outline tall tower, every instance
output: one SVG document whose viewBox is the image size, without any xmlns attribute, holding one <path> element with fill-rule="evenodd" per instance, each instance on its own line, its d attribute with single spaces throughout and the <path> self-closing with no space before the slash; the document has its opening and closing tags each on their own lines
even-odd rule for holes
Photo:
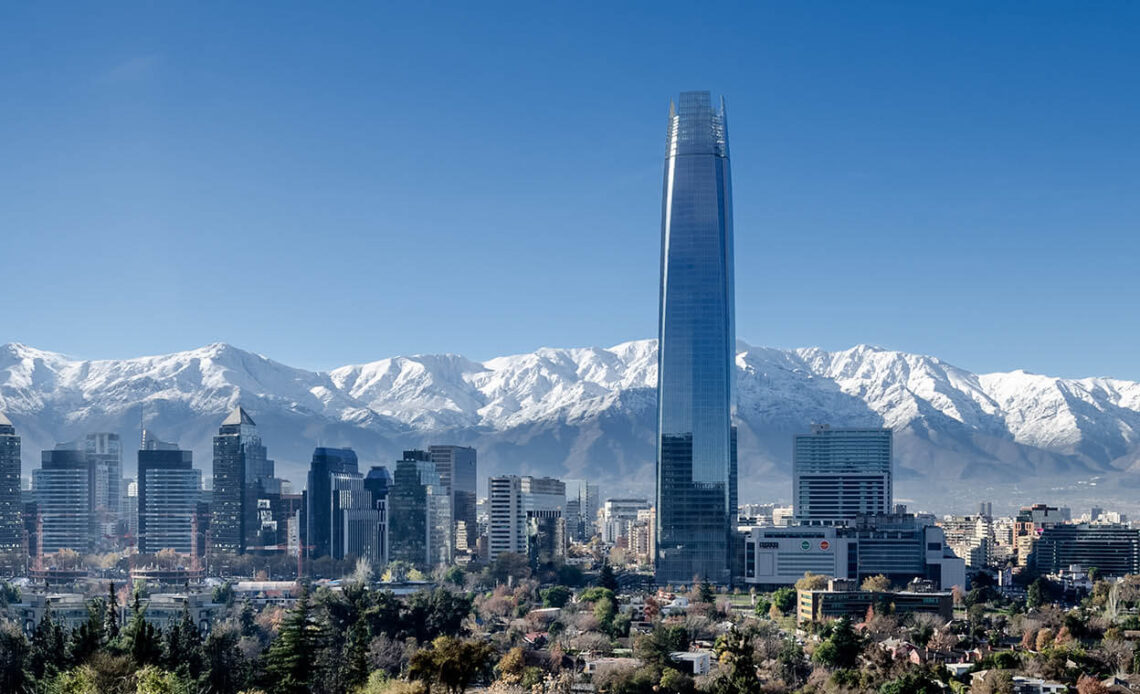
<svg viewBox="0 0 1140 694">
<path fill-rule="evenodd" d="M 137 497 L 138 552 L 143 553 L 155 553 L 168 548 L 183 554 L 195 554 L 197 542 L 196 521 L 201 484 L 201 472 L 193 468 L 191 451 L 181 451 L 177 445 L 163 442 L 145 432 L 142 446 L 137 455 L 138 474 Z"/>
<path fill-rule="evenodd" d="M 815 425 L 810 434 L 795 435 L 793 444 L 794 514 L 798 523 L 808 525 L 843 525 L 861 514 L 889 514 L 893 509 L 892 455 L 892 431 L 888 429 L 833 429 L 825 425 Z"/>
<path fill-rule="evenodd" d="M 273 476 L 273 462 L 267 459 L 267 453 L 251 417 L 239 406 L 224 420 L 213 443 L 213 485 L 211 531 L 211 552 L 242 555 L 255 533 L 257 495 L 263 484 Z"/>
<path fill-rule="evenodd" d="M 22 557 L 24 550 L 23 504 L 20 486 L 21 466 L 21 441 L 12 423 L 0 412 L 0 572 L 14 571 L 23 564 Z"/>
<path fill-rule="evenodd" d="M 659 584 L 686 583 L 698 578 L 719 584 L 731 584 L 736 513 L 736 443 L 732 425 L 735 356 L 733 231 L 728 137 L 724 103 L 714 110 L 709 92 L 684 92 L 669 113 L 663 190 L 658 372 L 656 532 L 656 579 Z"/>
</svg>

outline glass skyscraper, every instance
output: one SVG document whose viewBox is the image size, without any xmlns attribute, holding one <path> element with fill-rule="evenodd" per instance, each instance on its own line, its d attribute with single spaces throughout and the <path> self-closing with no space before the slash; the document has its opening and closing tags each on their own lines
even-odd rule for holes
<svg viewBox="0 0 1140 694">
<path fill-rule="evenodd" d="M 11 422 L 4 414 L 0 412 L 0 571 L 14 570 L 23 563 L 20 556 L 23 552 L 24 531 L 22 513 L 23 504 L 20 485 L 21 467 L 21 440 Z"/>
<path fill-rule="evenodd" d="M 736 484 L 736 444 L 732 424 L 735 342 L 734 319 L 733 234 L 729 152 L 725 107 L 713 108 L 709 92 L 684 92 L 669 114 L 663 188 L 658 374 L 656 536 L 656 579 L 659 584 L 686 583 L 698 578 L 719 584 L 731 584 L 735 552 Z"/>
<path fill-rule="evenodd" d="M 257 496 L 267 481 L 273 477 L 273 462 L 267 458 L 267 453 L 251 417 L 239 406 L 222 423 L 218 435 L 214 437 L 212 516 L 210 527 L 212 553 L 243 554 L 252 539 L 256 540 Z"/>
<path fill-rule="evenodd" d="M 144 431 L 142 446 L 137 455 L 138 475 L 137 498 L 138 552 L 143 553 L 156 553 L 164 549 L 172 549 L 183 554 L 191 554 L 198 539 L 194 534 L 201 484 L 201 472 L 193 468 L 191 451 L 180 450 L 177 445 L 160 441 Z"/>
</svg>

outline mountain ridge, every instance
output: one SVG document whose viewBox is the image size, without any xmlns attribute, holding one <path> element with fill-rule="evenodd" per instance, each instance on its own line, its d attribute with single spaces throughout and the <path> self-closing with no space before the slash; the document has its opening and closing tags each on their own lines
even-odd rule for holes
<svg viewBox="0 0 1140 694">
<path fill-rule="evenodd" d="M 0 406 L 24 437 L 25 473 L 33 451 L 93 430 L 119 431 L 130 451 L 132 436 L 144 425 L 194 451 L 196 465 L 209 470 L 210 438 L 227 411 L 239 402 L 254 415 L 282 476 L 300 481 L 313 445 L 351 445 L 371 464 L 390 463 L 402 448 L 444 441 L 474 445 L 480 449 L 480 476 L 507 472 L 595 478 L 622 492 L 651 493 L 655 404 L 656 340 L 634 340 L 608 347 L 548 348 L 476 362 L 456 353 L 398 356 L 321 371 L 300 369 L 222 342 L 180 352 L 127 359 L 81 360 L 18 343 L 0 345 Z M 835 352 L 813 347 L 784 350 L 739 343 L 736 358 L 742 497 L 787 499 L 791 436 L 817 422 L 841 426 L 889 426 L 896 431 L 896 469 L 904 490 L 910 480 L 920 492 L 933 482 L 955 488 L 984 484 L 1025 484 L 1027 480 L 1068 483 L 1109 475 L 1134 475 L 1140 468 L 1140 383 L 1101 377 L 1066 379 L 1022 371 L 976 374 L 938 358 L 863 344 Z"/>
</svg>

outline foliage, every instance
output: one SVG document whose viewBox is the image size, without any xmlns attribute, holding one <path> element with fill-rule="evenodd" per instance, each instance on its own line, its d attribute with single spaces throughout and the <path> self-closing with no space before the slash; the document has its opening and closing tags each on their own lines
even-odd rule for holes
<svg viewBox="0 0 1140 694">
<path fill-rule="evenodd" d="M 740 630 L 735 627 L 717 639 L 715 649 L 720 667 L 719 675 L 713 680 L 709 689 L 710 694 L 744 694 L 759 693 L 761 689 L 759 680 L 756 675 L 755 654 L 753 641 L 755 633 L 750 630 Z"/>
<path fill-rule="evenodd" d="M 440 636 L 432 642 L 430 648 L 421 649 L 413 655 L 409 668 L 409 679 L 425 682 L 429 690 L 434 683 L 442 685 L 446 691 L 455 694 L 460 694 L 488 670 L 494 651 L 488 643 L 472 640 L 462 640 L 449 636 Z"/>
<path fill-rule="evenodd" d="M 556 585 L 550 588 L 544 589 L 541 593 L 544 607 L 555 607 L 560 608 L 566 605 L 572 596 L 572 591 L 568 588 L 562 585 Z"/>
<path fill-rule="evenodd" d="M 826 589 L 828 580 L 826 576 L 815 574 L 808 570 L 801 579 L 796 581 L 795 586 L 795 590 L 821 590 Z"/>
<path fill-rule="evenodd" d="M 783 613 L 786 614 L 794 608 L 796 604 L 797 596 L 796 589 L 784 586 L 778 589 L 771 594 L 772 604 Z"/>
<path fill-rule="evenodd" d="M 849 669 L 854 667 L 863 648 L 863 641 L 854 631 L 849 618 L 843 617 L 836 621 L 831 629 L 831 633 L 819 646 L 812 655 L 815 661 L 832 668 L 841 669 Z"/>
<path fill-rule="evenodd" d="M 315 649 L 319 629 L 312 619 L 308 588 L 304 586 L 296 604 L 283 624 L 269 651 L 267 661 L 267 670 L 272 682 L 272 690 L 274 694 L 308 694 L 313 673 Z"/>
<path fill-rule="evenodd" d="M 602 568 L 599 577 L 598 585 L 602 588 L 614 592 L 618 591 L 619 586 L 612 567 L 608 562 Z"/>
<path fill-rule="evenodd" d="M 890 579 L 884 575 L 881 574 L 873 576 L 869 576 L 864 579 L 861 584 L 862 591 L 877 592 L 886 592 L 891 590 L 892 586 Z"/>
<path fill-rule="evenodd" d="M 883 684 L 879 689 L 879 694 L 941 694 L 942 690 L 935 681 L 927 673 L 919 671 L 912 671 Z"/>
</svg>

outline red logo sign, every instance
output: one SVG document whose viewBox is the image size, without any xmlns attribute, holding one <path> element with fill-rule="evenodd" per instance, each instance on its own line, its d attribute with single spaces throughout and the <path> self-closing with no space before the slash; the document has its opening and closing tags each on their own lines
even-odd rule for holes
<svg viewBox="0 0 1140 694">
<path fill-rule="evenodd" d="M 826 540 L 822 540 L 819 544 L 819 548 L 823 551 L 827 551 L 830 547 L 830 543 Z"/>
</svg>

